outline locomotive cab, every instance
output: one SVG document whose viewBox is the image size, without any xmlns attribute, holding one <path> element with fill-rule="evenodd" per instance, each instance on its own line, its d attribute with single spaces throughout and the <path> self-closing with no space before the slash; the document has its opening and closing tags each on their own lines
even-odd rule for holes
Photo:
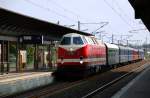
<svg viewBox="0 0 150 98">
<path fill-rule="evenodd" d="M 83 45 L 84 43 L 82 36 L 77 34 L 71 34 L 73 35 L 64 36 L 61 41 L 60 45 Z"/>
<path fill-rule="evenodd" d="M 73 65 L 77 65 L 77 63 L 83 64 L 83 59 L 85 56 L 85 54 L 83 53 L 86 53 L 82 51 L 84 51 L 84 46 L 86 46 L 86 42 L 84 38 L 84 36 L 78 34 L 72 33 L 71 34 L 67 34 L 64 36 L 63 37 L 61 41 L 59 46 L 58 53 L 59 54 L 58 57 L 59 61 L 58 59 L 58 65 L 63 65 L 63 64 L 67 65 L 71 64 L 69 65 L 75 64 Z M 74 63 L 71 63 L 72 62 Z"/>
</svg>

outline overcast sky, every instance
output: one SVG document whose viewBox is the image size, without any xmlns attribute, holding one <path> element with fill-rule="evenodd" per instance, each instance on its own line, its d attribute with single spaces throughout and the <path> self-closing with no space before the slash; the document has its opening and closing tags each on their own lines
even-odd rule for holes
<svg viewBox="0 0 150 98">
<path fill-rule="evenodd" d="M 114 39 L 119 40 L 121 39 L 121 37 L 117 35 L 131 35 L 133 36 L 128 37 L 128 40 L 142 40 L 143 41 L 139 43 L 141 44 L 146 40 L 146 36 L 149 36 L 149 32 L 146 30 L 141 30 L 137 32 L 133 33 L 129 33 L 129 31 L 134 30 L 142 29 L 146 27 L 145 26 L 141 24 L 140 20 L 135 20 L 134 15 L 134 11 L 130 4 L 129 4 L 128 0 L 0 0 L 0 7 L 26 15 L 44 20 L 55 23 L 60 22 L 60 25 L 75 25 L 75 26 L 71 28 L 78 29 L 77 22 L 79 21 L 82 23 L 91 23 L 108 22 L 108 25 L 105 25 L 102 29 L 96 30 L 104 24 L 81 24 L 81 30 L 89 29 L 85 31 L 90 33 L 94 31 L 101 32 L 102 30 L 102 36 L 104 36 L 103 40 L 107 42 L 111 41 L 110 38 L 111 35 L 114 34 Z M 122 36 L 122 39 L 126 39 L 127 37 L 126 36 Z M 132 41 L 132 44 L 136 42 Z M 98 37 L 98 33 L 96 36 Z"/>
</svg>

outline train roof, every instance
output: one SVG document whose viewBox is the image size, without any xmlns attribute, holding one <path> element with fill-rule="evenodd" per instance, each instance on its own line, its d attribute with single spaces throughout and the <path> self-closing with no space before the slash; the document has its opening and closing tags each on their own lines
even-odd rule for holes
<svg viewBox="0 0 150 98">
<path fill-rule="evenodd" d="M 76 36 L 83 36 L 83 35 L 76 33 L 69 33 L 64 35 L 65 37 Z"/>
<path fill-rule="evenodd" d="M 108 48 L 119 49 L 118 45 L 107 43 L 105 43 Z"/>
<path fill-rule="evenodd" d="M 139 49 L 139 51 L 144 52 L 144 50 L 143 49 Z"/>
<path fill-rule="evenodd" d="M 125 46 L 120 46 L 119 44 L 119 48 L 122 49 L 129 50 L 129 47 Z"/>
<path fill-rule="evenodd" d="M 133 48 L 133 51 L 138 51 L 138 49 Z"/>
<path fill-rule="evenodd" d="M 129 50 L 133 50 L 135 48 L 128 47 Z"/>
</svg>

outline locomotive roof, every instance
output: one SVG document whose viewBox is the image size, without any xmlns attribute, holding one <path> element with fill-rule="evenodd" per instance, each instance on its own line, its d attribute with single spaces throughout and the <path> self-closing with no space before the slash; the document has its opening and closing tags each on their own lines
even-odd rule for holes
<svg viewBox="0 0 150 98">
<path fill-rule="evenodd" d="M 83 35 L 76 33 L 71 33 L 63 35 L 67 37 L 74 36 L 83 36 Z"/>
<path fill-rule="evenodd" d="M 120 48 L 116 45 L 115 44 L 105 43 L 108 48 L 118 49 Z"/>
</svg>

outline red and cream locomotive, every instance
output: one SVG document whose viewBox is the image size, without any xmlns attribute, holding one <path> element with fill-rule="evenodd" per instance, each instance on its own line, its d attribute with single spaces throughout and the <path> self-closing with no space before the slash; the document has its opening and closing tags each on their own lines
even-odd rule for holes
<svg viewBox="0 0 150 98">
<path fill-rule="evenodd" d="M 103 66 L 106 67 L 112 67 L 118 65 L 116 64 L 120 64 L 127 63 L 144 59 L 144 51 L 140 49 L 137 49 L 131 48 L 127 46 L 122 46 L 113 44 L 103 43 L 99 40 L 97 39 L 93 36 L 87 36 L 74 33 L 69 33 L 71 34 L 67 34 L 62 37 L 60 44 L 58 48 L 58 58 L 57 69 L 55 73 L 58 75 L 73 76 L 87 76 L 90 74 L 95 73 L 100 71 Z"/>
<path fill-rule="evenodd" d="M 98 72 L 101 68 L 101 66 L 106 65 L 106 49 L 105 45 L 101 42 L 95 39 L 95 37 L 91 36 L 86 36 L 74 33 L 71 33 L 69 34 L 64 35 L 59 46 L 58 51 L 58 61 L 57 70 L 59 73 L 67 75 L 67 74 L 76 75 L 74 76 L 82 74 L 80 73 L 87 75 L 89 72 L 89 74 L 93 72 Z"/>
</svg>

